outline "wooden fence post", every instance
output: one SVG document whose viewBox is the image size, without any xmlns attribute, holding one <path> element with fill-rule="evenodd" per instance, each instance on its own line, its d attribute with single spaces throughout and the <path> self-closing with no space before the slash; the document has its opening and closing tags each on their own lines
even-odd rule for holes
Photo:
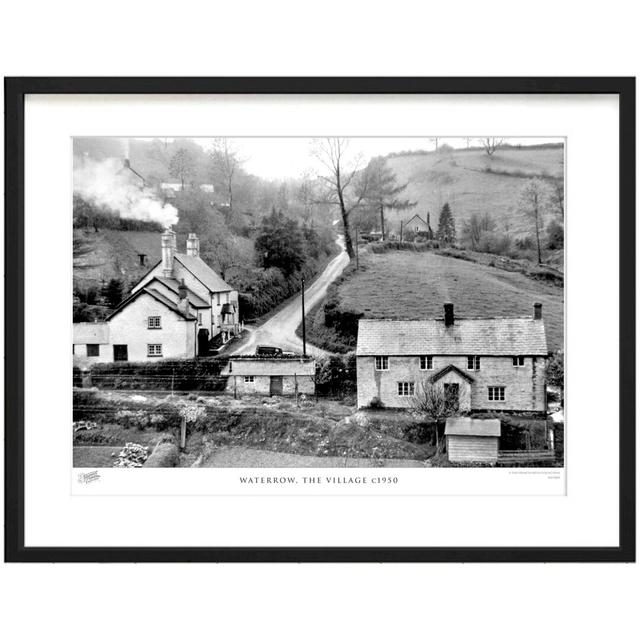
<svg viewBox="0 0 640 640">
<path fill-rule="evenodd" d="M 186 416 L 183 416 L 181 420 L 181 425 L 180 446 L 180 450 L 183 452 L 186 446 L 186 433 L 187 421 Z"/>
</svg>

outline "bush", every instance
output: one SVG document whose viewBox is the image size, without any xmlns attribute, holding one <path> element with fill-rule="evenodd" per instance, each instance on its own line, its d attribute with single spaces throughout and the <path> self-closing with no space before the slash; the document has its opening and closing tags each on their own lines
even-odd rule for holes
<svg viewBox="0 0 640 640">
<path fill-rule="evenodd" d="M 144 465 L 146 467 L 158 468 L 175 467 L 179 464 L 179 453 L 177 445 L 173 436 L 168 436 L 162 438 L 158 443 Z"/>
<path fill-rule="evenodd" d="M 382 409 L 386 406 L 384 404 L 378 396 L 374 396 L 371 400 L 368 406 L 369 409 Z"/>
</svg>

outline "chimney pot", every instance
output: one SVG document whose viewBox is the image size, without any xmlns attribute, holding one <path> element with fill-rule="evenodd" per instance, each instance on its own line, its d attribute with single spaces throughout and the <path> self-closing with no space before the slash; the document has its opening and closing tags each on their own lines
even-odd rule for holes
<svg viewBox="0 0 640 640">
<path fill-rule="evenodd" d="M 161 235 L 162 258 L 162 268 L 163 276 L 167 278 L 173 278 L 173 260 L 175 252 L 176 242 L 175 234 L 172 230 L 167 230 Z"/>
<path fill-rule="evenodd" d="M 542 318 L 542 303 L 537 302 L 532 306 L 534 307 L 533 314 L 533 319 L 536 320 L 541 320 Z"/>
<path fill-rule="evenodd" d="M 199 239 L 195 233 L 191 233 L 188 235 L 186 249 L 187 247 L 187 255 L 194 257 L 199 257 Z"/>
<path fill-rule="evenodd" d="M 445 327 L 448 327 L 454 325 L 454 305 L 451 303 L 444 303 L 444 321 Z"/>
</svg>

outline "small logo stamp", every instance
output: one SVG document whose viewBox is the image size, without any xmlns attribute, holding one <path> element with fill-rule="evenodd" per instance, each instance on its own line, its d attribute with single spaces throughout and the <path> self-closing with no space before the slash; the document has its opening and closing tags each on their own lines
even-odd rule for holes
<svg viewBox="0 0 640 640">
<path fill-rule="evenodd" d="M 101 476 L 100 477 L 98 470 L 93 470 L 95 471 L 86 472 L 78 474 L 78 482 L 82 484 L 88 484 L 100 480 Z"/>
</svg>

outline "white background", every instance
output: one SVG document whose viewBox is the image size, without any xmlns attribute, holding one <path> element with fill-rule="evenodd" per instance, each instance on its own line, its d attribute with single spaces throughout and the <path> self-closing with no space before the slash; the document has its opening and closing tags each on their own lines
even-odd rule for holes
<svg viewBox="0 0 640 640">
<path fill-rule="evenodd" d="M 498 469 L 395 469 L 399 485 L 378 490 L 373 484 L 355 488 L 320 485 L 239 486 L 235 469 L 102 470 L 100 482 L 73 486 L 77 495 L 70 495 L 71 448 L 68 426 L 72 421 L 69 376 L 52 374 L 45 385 L 38 385 L 42 368 L 42 343 L 27 339 L 25 353 L 25 542 L 27 546 L 236 546 L 615 546 L 618 542 L 618 469 L 616 456 L 602 456 L 603 426 L 618 424 L 616 397 L 608 398 L 606 420 L 592 409 L 593 353 L 584 346 L 606 336 L 608 348 L 598 354 L 598 371 L 607 371 L 608 384 L 617 389 L 618 288 L 609 285 L 617 279 L 618 102 L 616 96 L 444 96 L 415 95 L 411 96 L 66 96 L 28 95 L 25 110 L 25 277 L 26 299 L 26 336 L 37 336 L 42 329 L 42 309 L 56 309 L 46 317 L 47 330 L 58 337 L 47 346 L 47 358 L 55 364 L 71 361 L 71 200 L 70 145 L 72 136 L 152 134 L 219 136 L 241 132 L 251 135 L 333 135 L 340 130 L 355 135 L 447 134 L 567 136 L 567 354 L 566 374 L 567 464 L 569 488 L 565 497 L 563 477 Z M 593 247 L 602 243 L 601 213 L 610 211 L 608 260 L 593 261 Z M 606 445 L 617 451 L 617 428 L 608 429 Z M 48 276 L 57 286 L 42 287 L 43 255 Z M 346 475 L 379 475 L 379 470 L 340 472 Z M 608 313 L 594 313 L 594 291 L 598 291 L 598 305 Z M 591 155 L 609 159 L 605 164 L 590 162 Z M 262 518 L 272 521 L 269 527 L 254 526 Z M 288 475 L 309 475 L 304 469 Z M 339 500 L 321 497 L 337 493 Z M 238 493 L 242 500 L 224 497 Z"/>
<path fill-rule="evenodd" d="M 305 16 L 302 3 L 239 3 L 235 11 L 218 5 L 207 11 L 204 3 L 128 3 L 114 1 L 107 4 L 21 2 L 3 10 L 4 33 L 0 42 L 3 73 L 9 75 L 507 75 L 634 75 L 638 73 L 637 23 L 624 2 L 565 4 L 544 1 L 518 9 L 512 2 L 438 4 L 387 2 L 376 11 L 373 3 L 321 3 Z M 464 566 L 54 566 L 2 566 L 1 624 L 8 625 L 11 637 L 53 637 L 79 638 L 215 636 L 225 638 L 393 637 L 424 636 L 513 638 L 629 636 L 637 629 L 638 566 Z"/>
</svg>

